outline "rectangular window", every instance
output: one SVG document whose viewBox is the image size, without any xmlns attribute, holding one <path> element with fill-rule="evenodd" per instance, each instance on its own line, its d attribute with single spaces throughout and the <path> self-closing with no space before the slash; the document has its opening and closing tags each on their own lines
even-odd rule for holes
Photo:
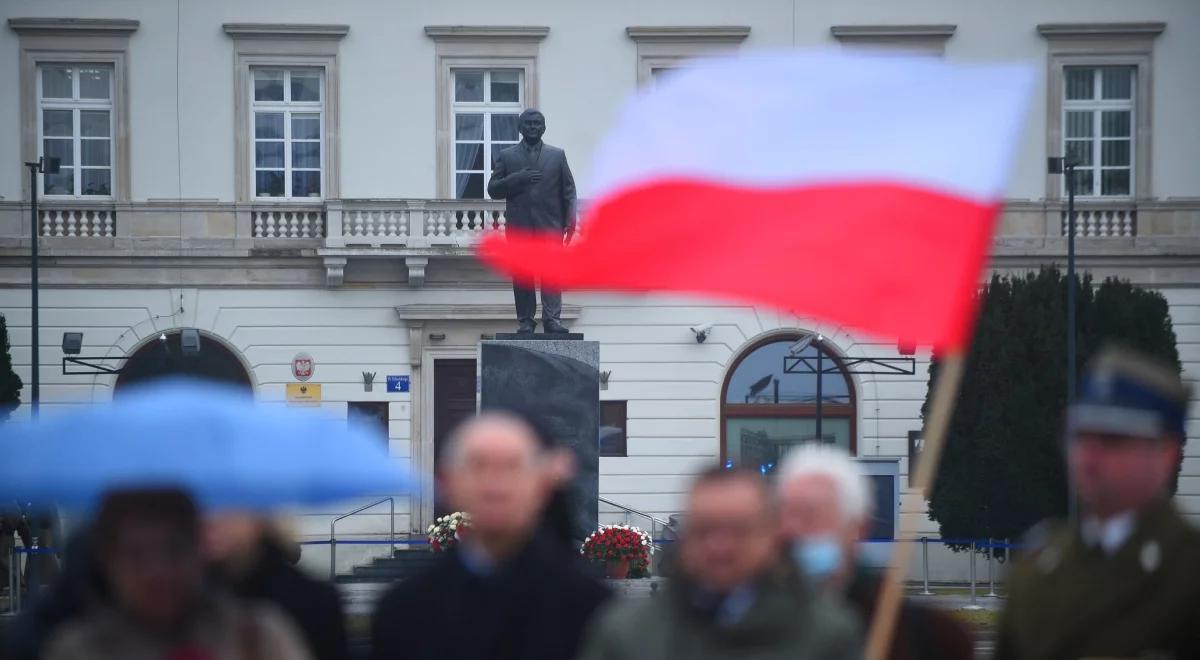
<svg viewBox="0 0 1200 660">
<path fill-rule="evenodd" d="M 524 71 L 517 69 L 452 69 L 453 98 L 452 109 L 454 197 L 460 199 L 486 199 L 486 180 L 489 174 L 494 153 L 519 142 L 518 117 L 524 106 Z"/>
<path fill-rule="evenodd" d="M 1105 197 L 1130 197 L 1134 188 L 1133 155 L 1135 68 L 1131 66 L 1073 67 L 1064 68 L 1064 115 L 1063 119 L 1064 155 L 1077 164 L 1075 174 L 1076 194 L 1082 196 Z"/>
<path fill-rule="evenodd" d="M 324 71 L 317 68 L 293 68 L 287 69 L 253 67 L 252 72 L 251 108 L 253 139 L 254 196 L 260 198 L 319 198 L 323 195 L 324 151 Z"/>
<path fill-rule="evenodd" d="M 347 418 L 348 424 L 358 426 L 370 433 L 376 434 L 384 445 L 388 445 L 389 433 L 389 407 L 387 401 L 374 401 L 370 402 L 347 402 Z"/>
<path fill-rule="evenodd" d="M 39 156 L 59 158 L 60 173 L 44 175 L 41 179 L 41 194 L 46 196 L 95 197 L 111 197 L 113 186 L 113 66 L 106 64 L 45 63 L 38 66 L 37 76 Z"/>
<path fill-rule="evenodd" d="M 627 456 L 627 401 L 600 401 L 599 456 L 611 456 L 622 457 Z"/>
</svg>

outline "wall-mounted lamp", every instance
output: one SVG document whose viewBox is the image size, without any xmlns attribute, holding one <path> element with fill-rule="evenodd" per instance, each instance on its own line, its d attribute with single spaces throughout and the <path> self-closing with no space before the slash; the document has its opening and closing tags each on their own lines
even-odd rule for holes
<svg viewBox="0 0 1200 660">
<path fill-rule="evenodd" d="M 363 384 L 365 392 L 373 392 L 373 385 L 376 374 L 375 372 L 368 372 L 364 371 L 362 374 Z"/>
<path fill-rule="evenodd" d="M 193 357 L 199 355 L 201 348 L 201 340 L 199 331 L 194 328 L 186 328 L 181 331 L 180 343 L 182 355 L 186 357 Z"/>
<path fill-rule="evenodd" d="M 600 387 L 601 390 L 607 390 L 608 388 L 609 379 L 611 375 L 611 371 L 599 371 Z"/>
<path fill-rule="evenodd" d="M 83 336 L 83 332 L 64 332 L 62 338 L 62 352 L 67 355 L 76 355 L 81 352 Z"/>
</svg>

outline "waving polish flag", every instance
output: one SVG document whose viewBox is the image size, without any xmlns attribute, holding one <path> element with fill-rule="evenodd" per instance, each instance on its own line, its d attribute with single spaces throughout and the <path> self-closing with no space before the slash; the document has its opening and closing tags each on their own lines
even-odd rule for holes
<svg viewBox="0 0 1200 660">
<path fill-rule="evenodd" d="M 557 238 L 509 232 L 507 237 L 492 236 L 481 245 L 481 258 L 515 278 L 570 289 L 697 293 L 765 305 L 855 327 L 875 335 L 947 349 L 963 346 L 969 337 L 974 311 L 974 299 L 1035 75 L 1027 65 L 954 65 L 936 59 L 835 54 L 789 54 L 712 60 L 670 76 L 652 91 L 631 98 L 596 151 L 590 209 L 581 223 L 583 237 L 565 248 Z"/>
</svg>

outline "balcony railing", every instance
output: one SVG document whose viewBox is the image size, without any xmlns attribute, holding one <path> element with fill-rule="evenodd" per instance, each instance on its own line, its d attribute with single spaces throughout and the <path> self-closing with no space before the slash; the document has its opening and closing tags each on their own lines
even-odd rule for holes
<svg viewBox="0 0 1200 660">
<path fill-rule="evenodd" d="M 319 207 L 308 206 L 286 207 L 272 205 L 253 208 L 250 212 L 251 220 L 252 237 L 256 239 L 320 239 L 326 236 L 326 212 Z"/>
<path fill-rule="evenodd" d="M 116 211 L 111 207 L 88 205 L 80 208 L 66 207 L 58 207 L 40 208 L 38 214 L 40 237 L 69 238 L 104 238 L 116 236 Z"/>
<path fill-rule="evenodd" d="M 504 202 L 495 200 L 333 200 L 328 203 L 328 236 L 325 243 L 328 248 L 409 248 L 472 247 L 487 232 L 503 232 L 505 227 Z"/>
<path fill-rule="evenodd" d="M 1091 238 L 1108 238 L 1133 237 L 1137 235 L 1137 211 L 1131 208 L 1077 208 L 1075 213 L 1076 235 L 1080 237 Z M 1062 236 L 1068 236 L 1068 222 L 1067 213 L 1064 209 L 1060 215 L 1060 226 Z"/>
</svg>

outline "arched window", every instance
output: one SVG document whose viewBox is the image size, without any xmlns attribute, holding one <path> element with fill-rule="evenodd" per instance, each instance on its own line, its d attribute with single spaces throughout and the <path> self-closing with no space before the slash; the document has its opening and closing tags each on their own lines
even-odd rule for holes
<svg viewBox="0 0 1200 660">
<path fill-rule="evenodd" d="M 238 357 L 220 342 L 201 334 L 199 355 L 184 356 L 181 344 L 181 331 L 175 330 L 163 333 L 164 339 L 156 339 L 149 341 L 129 356 L 116 382 L 114 396 L 120 396 L 125 388 L 164 377 L 184 377 L 209 380 L 241 388 L 252 394 L 252 385 L 250 377 Z"/>
<path fill-rule="evenodd" d="M 771 473 L 790 447 L 807 442 L 817 441 L 817 376 L 815 372 L 818 350 L 825 373 L 821 382 L 821 441 L 842 447 L 852 454 L 856 453 L 855 403 L 853 383 L 837 357 L 814 342 L 798 354 L 814 366 L 810 373 L 784 373 L 784 362 L 790 351 L 805 335 L 772 336 L 753 345 L 735 360 L 724 385 L 721 413 L 723 461 Z"/>
</svg>

